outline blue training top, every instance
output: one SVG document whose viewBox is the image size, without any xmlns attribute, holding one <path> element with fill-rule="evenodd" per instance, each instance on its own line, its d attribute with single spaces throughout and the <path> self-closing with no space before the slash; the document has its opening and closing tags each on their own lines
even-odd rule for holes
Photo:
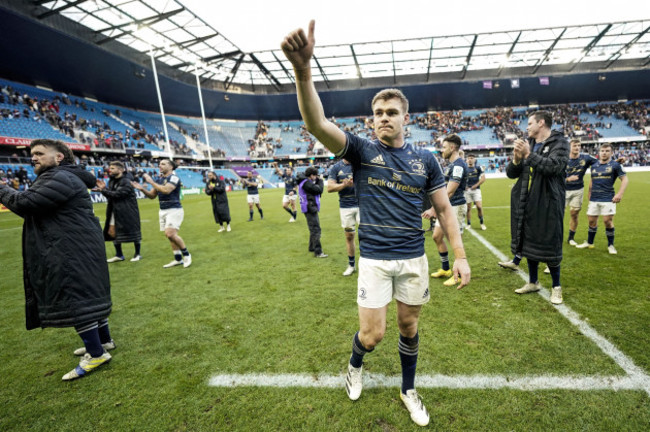
<svg viewBox="0 0 650 432">
<path fill-rule="evenodd" d="M 599 161 L 598 159 L 592 156 L 585 154 L 579 154 L 579 158 L 573 159 L 569 158 L 566 170 L 566 178 L 575 175 L 579 176 L 578 180 L 572 181 L 566 181 L 566 190 L 570 191 L 584 188 L 584 176 L 588 168 Z"/>
<path fill-rule="evenodd" d="M 296 193 L 296 190 L 295 190 L 298 185 L 296 177 L 293 175 L 282 174 L 281 178 L 285 185 L 285 195 L 289 195 L 291 191 L 292 192 Z"/>
<path fill-rule="evenodd" d="M 378 140 L 371 141 L 346 132 L 346 145 L 338 156 L 345 158 L 352 166 L 360 212 L 360 223 L 358 231 L 361 257 L 380 260 L 412 259 L 424 255 L 424 233 L 421 216 L 423 200 L 431 193 L 443 187 L 445 183 L 441 168 L 432 154 L 406 143 L 400 148 L 394 148 L 384 145 Z"/>
<path fill-rule="evenodd" d="M 246 185 L 248 195 L 259 195 L 258 186 L 249 186 L 247 183 L 247 187 Z M 253 177 L 249 179 L 247 176 L 244 180 L 249 181 L 249 180 L 255 182 L 255 184 L 258 184 L 257 179 Z"/>
<path fill-rule="evenodd" d="M 480 179 L 481 175 L 483 175 L 483 170 L 478 164 L 473 167 L 467 166 L 467 181 L 466 188 L 468 189 L 478 183 Z M 475 190 L 481 189 L 479 185 Z"/>
<path fill-rule="evenodd" d="M 181 182 L 178 176 L 173 172 L 169 176 L 156 178 L 155 182 L 164 186 L 169 183 L 175 185 L 175 189 L 171 193 L 167 194 L 158 193 L 159 203 L 161 210 L 177 208 L 182 208 L 180 200 Z"/>
<path fill-rule="evenodd" d="M 617 178 L 625 176 L 626 174 L 620 164 L 612 159 L 606 163 L 597 162 L 592 166 L 591 171 L 592 187 L 590 201 L 599 202 L 611 202 L 615 194 L 614 185 Z"/>
<path fill-rule="evenodd" d="M 328 181 L 331 179 L 338 183 L 342 183 L 342 181 L 348 178 L 353 178 L 353 174 L 352 165 L 341 160 L 332 166 L 329 172 Z M 354 208 L 358 207 L 358 203 L 354 186 L 350 187 L 346 187 L 338 192 L 339 198 L 339 204 L 340 208 Z"/>
<path fill-rule="evenodd" d="M 451 206 L 456 206 L 466 204 L 464 193 L 467 185 L 468 170 L 465 161 L 459 157 L 455 161 L 450 163 L 445 169 L 444 174 L 446 182 L 454 181 L 459 184 L 456 190 L 450 200 Z"/>
</svg>

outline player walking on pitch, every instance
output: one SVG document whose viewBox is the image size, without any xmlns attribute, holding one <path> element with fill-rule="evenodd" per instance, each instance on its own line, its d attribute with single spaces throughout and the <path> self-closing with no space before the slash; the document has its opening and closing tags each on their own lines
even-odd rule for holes
<svg viewBox="0 0 650 432">
<path fill-rule="evenodd" d="M 325 117 L 323 106 L 313 84 L 310 64 L 315 44 L 314 32 L 315 22 L 310 21 L 308 35 L 301 29 L 293 31 L 281 42 L 282 50 L 294 68 L 299 108 L 308 130 L 333 153 L 348 160 L 352 164 L 359 203 L 360 217 L 359 234 L 360 252 L 357 302 L 361 329 L 354 335 L 346 382 L 346 390 L 350 399 L 359 399 L 362 388 L 362 367 L 364 355 L 372 351 L 385 335 L 387 308 L 393 297 L 397 302 L 397 316 L 400 335 L 398 346 L 402 369 L 402 385 L 400 396 L 415 423 L 425 427 L 429 422 L 429 415 L 414 387 L 415 373 L 419 346 L 418 323 L 421 306 L 429 300 L 428 262 L 424 250 L 424 234 L 421 217 L 423 199 L 430 199 L 443 227 L 448 234 L 455 254 L 454 273 L 461 276 L 460 288 L 470 282 L 470 269 L 466 259 L 457 220 L 447 197 L 444 179 L 439 165 L 431 153 L 422 151 L 404 142 L 404 126 L 409 120 L 408 101 L 398 89 L 386 89 L 375 95 L 371 105 L 374 116 L 374 128 L 378 139 L 371 141 L 342 131 Z"/>
</svg>

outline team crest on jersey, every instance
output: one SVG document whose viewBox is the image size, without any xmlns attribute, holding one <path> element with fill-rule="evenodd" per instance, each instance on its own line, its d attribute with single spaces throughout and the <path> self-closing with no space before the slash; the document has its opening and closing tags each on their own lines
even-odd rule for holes
<svg viewBox="0 0 650 432">
<path fill-rule="evenodd" d="M 370 163 L 381 165 L 385 165 L 385 163 L 381 154 L 375 157 L 376 158 L 371 159 Z"/>
<path fill-rule="evenodd" d="M 414 159 L 410 161 L 409 161 L 412 171 L 416 174 L 420 175 L 424 175 L 425 171 L 423 162 L 419 159 Z"/>
<path fill-rule="evenodd" d="M 338 175 L 342 175 L 341 176 L 345 174 L 343 171 L 344 170 L 340 170 L 338 174 Z"/>
<path fill-rule="evenodd" d="M 606 173 L 610 173 L 612 172 L 612 168 L 611 167 L 607 167 L 605 170 Z"/>
<path fill-rule="evenodd" d="M 580 166 L 582 166 L 586 165 L 586 161 L 582 160 L 580 162 Z"/>
<path fill-rule="evenodd" d="M 392 176 L 394 180 L 399 181 L 402 179 L 402 176 L 399 174 L 395 172 L 394 171 Z"/>
<path fill-rule="evenodd" d="M 366 292 L 365 288 L 359 288 L 359 290 L 358 297 L 363 300 L 367 299 Z"/>
</svg>

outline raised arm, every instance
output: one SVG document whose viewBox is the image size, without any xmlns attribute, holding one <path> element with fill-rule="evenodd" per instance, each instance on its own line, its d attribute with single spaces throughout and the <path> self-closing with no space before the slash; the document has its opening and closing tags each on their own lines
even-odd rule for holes
<svg viewBox="0 0 650 432">
<path fill-rule="evenodd" d="M 312 134 L 333 153 L 337 154 L 345 148 L 346 138 L 344 132 L 326 118 L 321 101 L 315 88 L 313 81 L 310 61 L 313 54 L 315 43 L 314 33 L 315 21 L 311 19 L 307 36 L 303 29 L 298 29 L 287 35 L 281 44 L 281 48 L 293 67 L 296 78 L 296 85 L 299 108 L 308 131 Z"/>
</svg>

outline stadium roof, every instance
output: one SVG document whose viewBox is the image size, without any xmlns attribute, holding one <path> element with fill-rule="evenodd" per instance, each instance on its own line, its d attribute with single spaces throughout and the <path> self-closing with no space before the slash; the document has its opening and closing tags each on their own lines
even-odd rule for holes
<svg viewBox="0 0 650 432">
<path fill-rule="evenodd" d="M 575 25 L 563 25 L 547 28 L 532 28 L 398 39 L 318 45 L 313 60 L 314 80 L 329 88 L 331 83 L 343 80 L 362 86 L 370 80 L 396 81 L 398 77 L 417 77 L 418 82 L 430 82 L 438 75 L 452 76 L 460 80 L 473 71 L 483 71 L 484 75 L 498 77 L 505 71 L 534 75 L 554 66 L 562 73 L 570 73 L 579 65 L 592 65 L 595 70 L 610 70 L 624 64 L 628 67 L 643 68 L 650 64 L 650 19 Z M 279 48 L 245 51 L 200 16 L 202 11 L 191 11 L 179 0 L 56 0 L 52 1 L 32 1 L 34 5 L 45 8 L 36 17 L 41 20 L 59 14 L 92 30 L 95 44 L 102 45 L 110 41 L 116 41 L 144 53 L 152 51 L 158 61 L 184 72 L 193 73 L 197 63 L 202 79 L 218 81 L 227 90 L 235 85 L 255 90 L 256 86 L 271 87 L 278 91 L 287 90 L 293 81 L 293 74 L 279 47 L 279 39 L 273 44 Z M 209 2 L 192 2 L 194 7 Z"/>
</svg>

